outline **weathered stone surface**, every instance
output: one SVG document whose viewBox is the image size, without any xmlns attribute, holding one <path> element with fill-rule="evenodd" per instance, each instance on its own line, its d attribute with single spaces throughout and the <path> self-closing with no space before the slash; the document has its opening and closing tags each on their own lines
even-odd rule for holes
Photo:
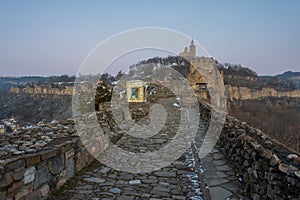
<svg viewBox="0 0 300 200">
<path fill-rule="evenodd" d="M 29 167 L 34 165 L 38 163 L 39 161 L 40 163 L 40 155 L 38 154 L 36 155 L 31 155 L 27 157 L 26 158 L 26 167 Z"/>
<path fill-rule="evenodd" d="M 69 158 L 68 160 L 67 158 L 66 167 L 67 171 L 66 172 L 66 176 L 67 180 L 71 178 L 75 173 L 75 169 L 74 160 L 73 158 Z"/>
<path fill-rule="evenodd" d="M 158 176 L 165 177 L 176 177 L 176 172 L 171 172 L 163 171 L 160 171 L 153 173 Z"/>
<path fill-rule="evenodd" d="M 51 173 L 55 175 L 59 173 L 63 170 L 64 166 L 64 156 L 62 155 L 58 155 L 60 156 L 57 156 L 53 158 L 48 162 L 49 170 Z"/>
<path fill-rule="evenodd" d="M 21 181 L 17 181 L 19 182 L 14 182 L 10 188 L 8 188 L 8 193 L 14 193 L 20 190 L 20 189 L 23 185 L 23 182 Z"/>
<path fill-rule="evenodd" d="M 22 179 L 23 179 L 24 175 L 24 170 L 25 169 L 21 168 L 16 170 L 15 171 L 13 175 L 13 177 L 14 181 L 18 181 Z"/>
<path fill-rule="evenodd" d="M 42 154 L 41 157 L 42 160 L 48 160 L 48 159 L 56 156 L 57 154 L 57 150 L 55 149 L 51 149 L 53 150 L 50 150 Z"/>
<path fill-rule="evenodd" d="M 141 180 L 132 180 L 128 182 L 130 183 L 129 184 L 133 185 L 140 184 L 141 184 Z"/>
<path fill-rule="evenodd" d="M 93 177 L 88 177 L 90 178 L 85 178 L 84 181 L 95 183 L 103 183 L 106 181 L 104 179 Z"/>
<path fill-rule="evenodd" d="M 21 190 L 17 192 L 15 196 L 15 200 L 19 200 L 29 194 L 33 191 L 32 186 L 30 187 L 25 187 L 21 189 Z"/>
<path fill-rule="evenodd" d="M 45 125 L 39 127 L 26 133 L 18 133 L 23 141 L 15 141 L 10 145 L 5 146 L 8 151 L 1 149 L 0 157 L 5 156 L 16 156 L 9 161 L 0 160 L 0 185 L 4 186 L 0 190 L 5 192 L 1 195 L 7 196 L 6 192 L 12 192 L 17 190 L 16 194 L 10 194 L 9 198 L 28 198 L 32 194 L 32 199 L 36 195 L 47 197 L 51 189 L 63 185 L 74 173 L 88 162 L 87 155 L 84 151 L 78 139 L 73 135 L 74 131 L 69 129 L 69 125 L 65 125 L 55 122 L 51 126 Z M 237 167 L 235 172 L 239 174 L 241 181 L 249 183 L 250 194 L 261 198 L 274 197 L 278 199 L 285 199 L 289 197 L 297 199 L 299 192 L 299 154 L 290 151 L 280 144 L 267 137 L 261 132 L 238 120 L 230 119 L 224 124 L 224 130 L 220 137 L 220 142 L 228 156 L 232 159 Z M 84 199 L 89 199 L 101 197 L 118 199 L 127 198 L 140 199 L 144 198 L 149 199 L 153 198 L 160 199 L 179 199 L 183 197 L 190 198 L 199 196 L 200 175 L 196 171 L 201 168 L 193 166 L 194 161 L 190 152 L 186 152 L 181 160 L 155 172 L 142 174 L 132 174 L 124 172 L 118 172 L 106 166 L 98 166 L 89 173 L 79 176 L 78 184 L 80 187 L 66 189 L 64 198 L 70 199 L 79 195 Z M 223 194 L 234 194 L 238 189 L 235 184 L 230 185 L 233 174 L 223 156 L 214 150 L 215 158 L 206 159 L 206 163 L 214 162 L 215 167 L 208 167 L 203 171 L 211 185 L 219 186 L 227 191 Z M 141 141 L 124 135 L 118 142 L 119 147 L 134 152 L 141 152 L 154 151 L 170 141 L 166 137 L 172 130 L 167 130 L 160 135 L 143 142 L 137 147 Z M 106 128 L 107 134 L 118 134 L 120 133 L 110 128 Z M 55 137 L 60 139 L 54 141 L 53 147 L 49 141 Z M 130 124 L 129 129 L 133 132 L 137 127 Z M 209 181 L 223 178 L 230 182 L 220 181 Z M 33 154 L 18 155 L 22 151 Z M 4 177 L 11 172 L 12 182 L 8 177 Z M 149 131 L 145 126 L 140 132 Z M 20 181 L 26 183 L 21 188 Z M 108 124 L 112 122 L 103 120 L 103 122 Z M 50 151 L 44 154 L 46 148 Z M 32 150 L 27 152 L 26 147 Z M 58 155 L 54 154 L 56 148 Z M 212 173 L 213 169 L 218 173 Z M 57 157 L 62 156 L 62 160 Z M 23 163 L 17 160 L 23 160 Z M 34 178 L 32 181 L 32 173 Z"/>
<path fill-rule="evenodd" d="M 231 192 L 221 187 L 211 187 L 210 190 L 211 199 L 219 200 L 224 199 L 225 199 L 229 198 L 232 194 Z"/>
<path fill-rule="evenodd" d="M 44 197 L 48 195 L 50 190 L 49 186 L 50 185 L 47 184 L 43 185 L 40 189 L 40 193 L 42 197 Z"/>
<path fill-rule="evenodd" d="M 12 182 L 13 184 L 13 179 L 11 171 L 10 173 L 7 173 L 3 175 L 0 179 L 0 188 L 6 187 L 7 186 L 11 184 Z"/>
<path fill-rule="evenodd" d="M 34 189 L 38 188 L 40 186 L 50 180 L 50 176 L 51 177 L 47 166 L 45 166 L 39 170 L 36 171 L 36 175 L 34 183 Z"/>
<path fill-rule="evenodd" d="M 75 150 L 71 149 L 65 153 L 65 159 L 69 159 L 70 157 L 74 156 L 74 151 Z"/>
<path fill-rule="evenodd" d="M 22 159 L 18 159 L 12 162 L 7 165 L 6 166 L 7 171 L 11 171 L 16 169 L 24 167 L 24 160 Z"/>
<path fill-rule="evenodd" d="M 288 171 L 289 166 L 283 163 L 281 163 L 278 167 L 281 172 L 285 173 L 289 172 Z"/>
<path fill-rule="evenodd" d="M 268 197 L 272 199 L 300 198 L 300 180 L 295 173 L 299 168 L 299 164 L 295 160 L 300 156 L 296 153 L 277 141 L 268 137 L 262 132 L 259 130 L 244 124 L 235 118 L 228 117 L 224 126 L 223 132 L 220 136 L 219 143 L 228 155 L 233 161 L 236 166 L 236 171 L 241 175 L 240 180 L 250 188 L 250 195 L 254 197 L 264 198 Z M 246 130 L 241 136 L 229 136 L 233 129 L 238 129 L 242 128 Z"/>
<path fill-rule="evenodd" d="M 31 167 L 27 169 L 26 170 L 24 174 L 24 184 L 26 184 L 30 183 L 34 180 L 35 176 L 35 171 L 36 171 L 35 167 Z"/>
<path fill-rule="evenodd" d="M 121 190 L 118 188 L 113 188 L 108 191 L 115 194 L 117 194 L 121 193 Z"/>
</svg>

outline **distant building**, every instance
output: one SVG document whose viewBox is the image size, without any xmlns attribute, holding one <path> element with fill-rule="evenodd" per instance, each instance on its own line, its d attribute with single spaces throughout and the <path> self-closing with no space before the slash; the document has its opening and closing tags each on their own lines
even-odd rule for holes
<svg viewBox="0 0 300 200">
<path fill-rule="evenodd" d="M 190 45 L 188 50 L 188 47 L 185 47 L 183 52 L 180 53 L 179 56 L 185 58 L 196 58 L 196 46 L 194 45 L 194 41 L 192 40 Z"/>
</svg>

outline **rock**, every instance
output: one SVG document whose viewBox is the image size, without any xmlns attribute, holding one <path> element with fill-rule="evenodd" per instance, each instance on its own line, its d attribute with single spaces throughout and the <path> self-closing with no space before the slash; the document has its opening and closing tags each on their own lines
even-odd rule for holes
<svg viewBox="0 0 300 200">
<path fill-rule="evenodd" d="M 141 184 L 141 180 L 132 180 L 128 182 L 130 183 L 129 184 L 133 185 L 140 184 Z"/>
<path fill-rule="evenodd" d="M 155 172 L 155 175 L 162 177 L 176 177 L 176 172 L 172 172 L 162 171 L 159 171 Z"/>
<path fill-rule="evenodd" d="M 24 171 L 23 168 L 22 168 L 15 170 L 15 173 L 14 171 L 13 177 L 14 181 L 18 181 L 22 179 L 23 179 L 24 175 Z"/>
<path fill-rule="evenodd" d="M 22 159 L 17 159 L 19 160 L 15 160 L 7 165 L 6 167 L 7 171 L 10 171 L 24 167 L 24 160 Z"/>
<path fill-rule="evenodd" d="M 38 151 L 35 149 L 25 149 L 25 152 L 28 153 L 36 153 Z"/>
<path fill-rule="evenodd" d="M 8 188 L 7 192 L 10 193 L 15 193 L 20 190 L 20 189 L 23 185 L 23 182 L 21 181 L 17 181 L 19 182 L 14 182 L 11 187 Z"/>
<path fill-rule="evenodd" d="M 118 194 L 122 191 L 118 188 L 113 188 L 108 191 L 115 194 Z"/>
<path fill-rule="evenodd" d="M 48 162 L 49 170 L 51 173 L 55 175 L 59 173 L 63 170 L 64 166 L 64 156 L 62 155 L 58 156 L 54 158 L 53 158 Z"/>
<path fill-rule="evenodd" d="M 27 169 L 24 174 L 24 184 L 26 184 L 31 183 L 34 179 L 35 175 L 35 171 L 36 171 L 35 167 L 31 167 Z"/>
<path fill-rule="evenodd" d="M 46 184 L 42 186 L 40 190 L 40 193 L 42 197 L 44 197 L 48 195 L 50 190 L 49 186 L 50 185 Z"/>
<path fill-rule="evenodd" d="M 68 151 L 65 153 L 65 159 L 67 159 L 73 156 L 74 156 L 74 150 L 72 149 Z"/>
<path fill-rule="evenodd" d="M 40 170 L 37 170 L 36 175 L 35 181 L 34 184 L 34 189 L 38 188 L 41 185 L 47 182 L 48 180 L 49 182 L 50 177 L 51 177 L 47 166 L 42 167 Z"/>
<path fill-rule="evenodd" d="M 294 154 L 290 154 L 286 157 L 289 159 L 298 158 L 298 155 Z"/>
<path fill-rule="evenodd" d="M 281 172 L 286 173 L 288 172 L 289 166 L 284 163 L 281 163 L 278 167 L 278 168 Z"/>
<path fill-rule="evenodd" d="M 105 180 L 101 178 L 91 177 L 89 178 L 84 178 L 84 181 L 95 183 L 104 183 L 105 181 Z"/>
<path fill-rule="evenodd" d="M 25 160 L 26 160 L 26 167 L 29 167 L 38 163 L 39 161 L 40 163 L 40 155 L 32 155 L 28 156 Z"/>
<path fill-rule="evenodd" d="M 98 171 L 101 173 L 105 174 L 109 172 L 110 170 L 111 169 L 107 167 L 103 167 Z"/>
<path fill-rule="evenodd" d="M 41 159 L 44 160 L 48 160 L 48 159 L 56 156 L 57 154 L 57 150 L 55 149 L 51 149 L 53 150 L 50 150 L 41 155 Z"/>
<path fill-rule="evenodd" d="M 22 190 L 18 192 L 15 196 L 15 200 L 19 200 L 25 196 L 31 193 L 32 191 L 32 189 L 30 188 L 23 188 Z"/>
<path fill-rule="evenodd" d="M 68 159 L 67 158 L 66 166 L 67 172 L 66 176 L 68 181 L 75 173 L 75 170 L 74 159 L 72 158 Z"/>
<path fill-rule="evenodd" d="M 3 174 L 5 175 L 1 177 L 0 180 L 0 188 L 3 188 L 9 185 L 13 182 L 12 173 L 10 172 L 11 173 Z"/>
<path fill-rule="evenodd" d="M 243 166 L 248 167 L 249 166 L 249 162 L 246 160 L 244 160 L 243 165 Z"/>
</svg>

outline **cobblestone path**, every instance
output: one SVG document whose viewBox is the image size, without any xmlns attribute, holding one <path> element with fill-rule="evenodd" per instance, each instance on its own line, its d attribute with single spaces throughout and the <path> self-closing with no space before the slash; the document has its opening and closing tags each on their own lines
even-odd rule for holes
<svg viewBox="0 0 300 200">
<path fill-rule="evenodd" d="M 226 163 L 225 157 L 221 157 L 216 162 L 212 162 L 215 158 L 215 154 L 210 154 L 207 158 L 203 159 L 204 168 L 202 168 L 196 148 L 199 143 L 193 143 L 181 157 L 166 167 L 149 173 L 133 173 L 118 171 L 103 164 L 98 161 L 95 161 L 80 173 L 73 178 L 60 191 L 55 191 L 49 199 L 53 200 L 66 199 L 102 200 L 115 199 L 119 200 L 136 199 L 148 199 L 152 200 L 165 199 L 188 199 L 192 200 L 209 199 L 224 199 L 228 198 L 243 197 L 238 195 L 242 190 L 237 178 L 233 173 L 229 166 L 217 166 L 222 162 Z M 150 138 L 141 138 L 133 137 L 121 131 L 113 133 L 108 128 L 104 128 L 107 133 L 120 138 L 117 142 L 117 146 L 128 151 L 137 152 L 155 151 L 172 139 L 180 119 L 180 112 L 176 111 L 174 107 L 168 107 L 167 113 L 172 113 L 172 115 L 168 115 L 166 125 L 161 129 L 160 133 Z M 126 124 L 118 124 L 126 131 L 137 131 L 141 133 L 145 133 L 149 132 L 149 127 L 145 126 L 139 126 L 133 122 L 131 124 L 127 122 Z M 198 136 L 202 137 L 206 130 L 203 122 L 198 130 Z M 214 171 L 225 169 L 232 172 L 226 173 L 216 172 Z M 169 104 L 171 103 L 166 101 L 160 103 L 165 103 Z M 149 119 L 145 118 L 142 124 Z M 234 183 L 233 187 L 229 183 Z M 220 186 L 224 183 L 228 184 Z M 226 188 L 227 186 L 232 188 Z"/>
<path fill-rule="evenodd" d="M 194 156 L 191 150 L 169 166 L 157 171 L 150 173 L 145 173 L 135 174 L 118 171 L 116 171 L 98 162 L 93 162 L 85 171 L 85 172 L 77 176 L 61 191 L 49 198 L 51 199 L 82 199 L 91 200 L 120 199 L 120 200 L 133 199 L 194 199 L 192 200 L 203 199 L 207 196 L 207 191 L 201 190 L 199 182 L 198 172 L 195 171 Z"/>
</svg>

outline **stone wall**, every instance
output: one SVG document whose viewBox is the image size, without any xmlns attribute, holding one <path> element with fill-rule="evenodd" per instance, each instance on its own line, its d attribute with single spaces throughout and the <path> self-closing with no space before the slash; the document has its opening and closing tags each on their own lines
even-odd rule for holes
<svg viewBox="0 0 300 200">
<path fill-rule="evenodd" d="M 223 147 L 224 153 L 233 163 L 235 166 L 235 171 L 239 176 L 241 181 L 247 190 L 252 199 L 300 199 L 300 155 L 298 153 L 266 135 L 261 130 L 254 128 L 243 122 L 231 117 L 227 117 L 223 131 L 220 136 L 218 143 Z M 210 112 L 208 106 L 201 105 L 201 117 L 205 119 L 210 118 Z"/>
<path fill-rule="evenodd" d="M 288 91 L 284 92 L 278 91 L 272 88 L 262 88 L 262 90 L 255 90 L 245 87 L 240 87 L 228 85 L 226 85 L 225 88 L 225 92 L 228 99 L 233 100 L 243 100 L 256 99 L 266 97 L 278 97 L 276 98 L 285 97 L 300 97 L 300 90 Z"/>
<path fill-rule="evenodd" d="M 21 136 L 15 135 L 9 135 L 7 139 L 10 144 L 4 145 L 5 141 L 1 140 L 0 161 L 0 199 L 42 199 L 46 199 L 54 189 L 59 188 L 77 172 L 92 161 L 94 159 L 83 146 L 78 136 L 74 134 L 73 128 L 69 128 L 73 125 L 65 123 L 66 124 L 43 125 L 30 130 L 19 131 Z M 26 146 L 26 151 L 21 149 Z"/>
<path fill-rule="evenodd" d="M 32 85 L 34 86 L 27 86 L 23 88 L 17 87 L 11 87 L 10 91 L 14 93 L 19 93 L 36 94 L 45 94 L 62 95 L 72 95 L 73 93 L 73 86 L 63 86 L 56 88 L 47 87 L 43 87 L 36 85 Z"/>
</svg>

